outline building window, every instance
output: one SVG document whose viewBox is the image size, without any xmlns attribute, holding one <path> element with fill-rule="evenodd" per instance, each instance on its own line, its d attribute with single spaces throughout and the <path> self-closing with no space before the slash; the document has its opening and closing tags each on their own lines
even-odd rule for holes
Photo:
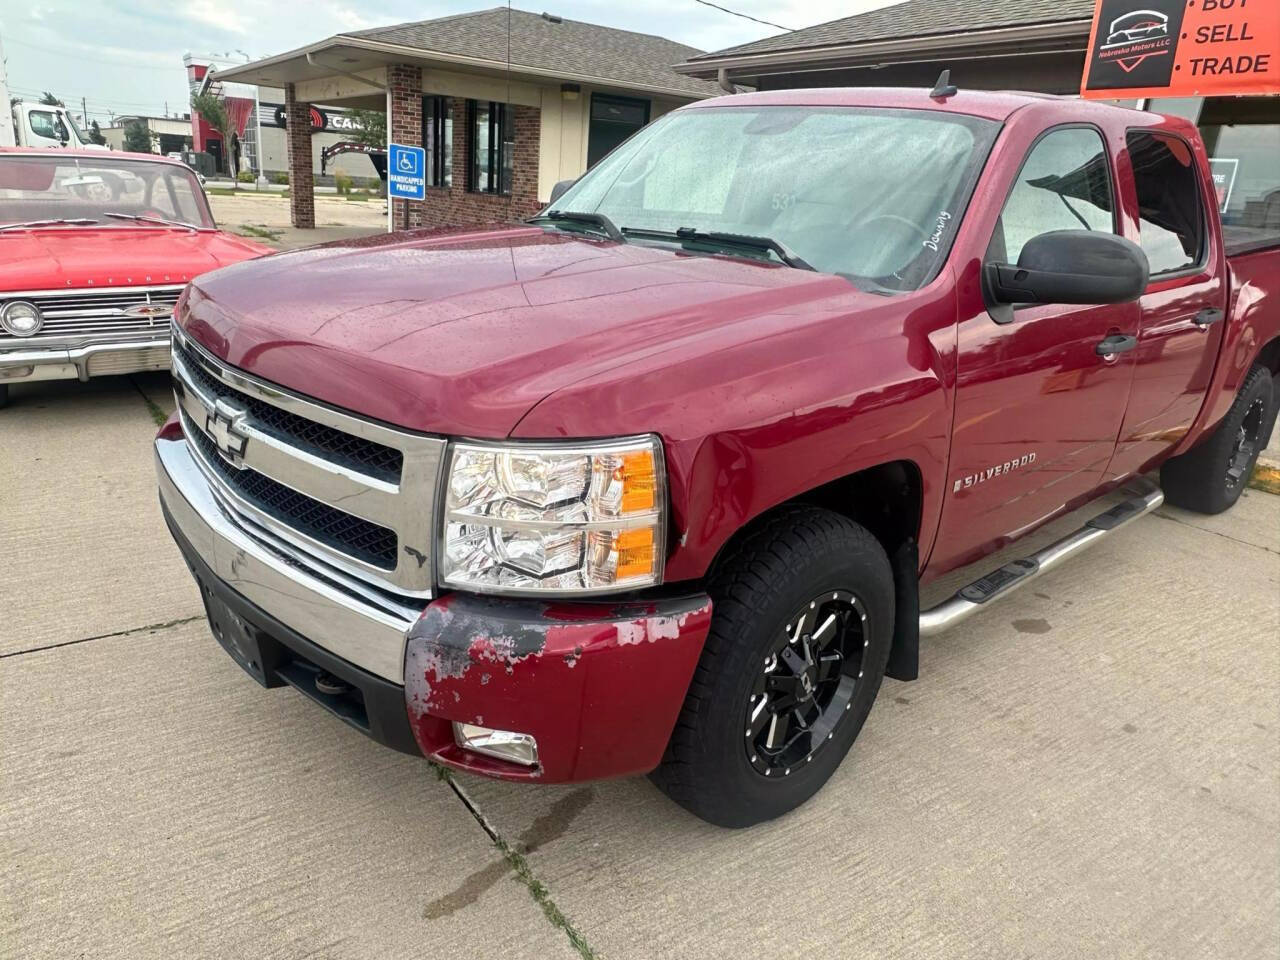
<svg viewBox="0 0 1280 960">
<path fill-rule="evenodd" d="M 427 185 L 435 187 L 450 187 L 452 182 L 452 146 L 453 126 L 449 98 L 441 96 L 424 96 L 422 100 L 422 127 L 427 166 L 426 177 Z"/>
<path fill-rule="evenodd" d="M 650 101 L 593 93 L 591 99 L 588 141 L 588 168 L 592 167 L 617 146 L 649 122 L 650 114 Z"/>
<path fill-rule="evenodd" d="M 1200 263 L 1205 247 L 1204 216 L 1194 154 L 1189 144 L 1179 138 L 1134 130 L 1127 135 L 1127 145 L 1133 169 L 1140 219 L 1140 244 L 1148 256 L 1151 277 L 1179 272 L 1196 267 Z"/>
<path fill-rule="evenodd" d="M 514 130 L 510 118 L 509 106 L 500 102 L 468 100 L 469 150 L 469 189 L 474 192 L 509 195 L 511 191 L 514 151 Z"/>
</svg>

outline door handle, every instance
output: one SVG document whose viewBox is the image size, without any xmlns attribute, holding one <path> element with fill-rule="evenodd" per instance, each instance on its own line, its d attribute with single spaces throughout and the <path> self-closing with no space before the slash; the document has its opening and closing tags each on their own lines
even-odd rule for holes
<svg viewBox="0 0 1280 960">
<path fill-rule="evenodd" d="M 1213 324 L 1223 319 L 1224 315 L 1224 311 L 1220 309 L 1212 308 L 1200 311 L 1193 319 L 1193 323 L 1203 331 Z"/>
<path fill-rule="evenodd" d="M 1095 350 L 1096 354 L 1102 357 L 1108 358 L 1131 350 L 1138 346 L 1138 338 L 1134 336 L 1118 334 L 1113 334 L 1105 338 L 1096 345 Z"/>
</svg>

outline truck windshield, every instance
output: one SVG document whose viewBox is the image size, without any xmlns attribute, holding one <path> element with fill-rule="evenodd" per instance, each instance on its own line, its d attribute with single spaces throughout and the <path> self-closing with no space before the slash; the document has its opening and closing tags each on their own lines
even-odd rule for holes
<svg viewBox="0 0 1280 960">
<path fill-rule="evenodd" d="M 47 156 L 0 155 L 0 231 L 7 225 L 68 221 L 93 221 L 96 225 L 121 229 L 155 229 L 156 225 L 132 217 L 175 221 L 206 229 L 215 225 L 193 171 L 179 164 L 109 157 L 91 158 L 71 156 L 59 151 L 49 151 Z M 50 223 L 54 227 L 71 225 Z"/>
<path fill-rule="evenodd" d="M 743 106 L 683 109 L 654 122 L 611 153 L 552 205 L 554 210 L 602 215 L 635 242 L 663 242 L 660 233 L 688 248 L 706 249 L 706 243 L 688 238 L 714 234 L 769 240 L 813 269 L 843 275 L 864 288 L 889 293 L 917 289 L 935 276 L 946 256 L 980 168 L 999 128 L 994 122 L 951 113 L 854 107 Z M 746 247 L 724 243 L 724 251 L 741 254 Z"/>
</svg>

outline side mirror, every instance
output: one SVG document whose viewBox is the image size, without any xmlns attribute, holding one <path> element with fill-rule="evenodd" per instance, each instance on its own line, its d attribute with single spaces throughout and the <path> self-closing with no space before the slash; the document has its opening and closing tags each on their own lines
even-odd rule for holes
<svg viewBox="0 0 1280 960">
<path fill-rule="evenodd" d="M 551 192 L 550 203 L 553 204 L 571 187 L 577 182 L 577 178 L 573 179 L 563 180 L 554 185 Z"/>
<path fill-rule="evenodd" d="M 1149 262 L 1143 250 L 1133 242 L 1113 234 L 1080 230 L 1062 230 L 1036 235 L 1023 246 L 1017 265 L 991 262 L 984 265 L 984 284 L 989 300 L 996 304 L 1108 304 L 1135 301 L 1146 288 L 1149 275 Z"/>
</svg>

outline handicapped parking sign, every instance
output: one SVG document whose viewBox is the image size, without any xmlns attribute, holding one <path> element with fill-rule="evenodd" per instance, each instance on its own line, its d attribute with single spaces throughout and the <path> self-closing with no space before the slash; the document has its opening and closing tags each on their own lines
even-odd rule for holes
<svg viewBox="0 0 1280 960">
<path fill-rule="evenodd" d="M 388 197 L 418 200 L 425 200 L 425 149 L 421 147 L 393 143 L 389 146 L 388 181 Z"/>
</svg>

